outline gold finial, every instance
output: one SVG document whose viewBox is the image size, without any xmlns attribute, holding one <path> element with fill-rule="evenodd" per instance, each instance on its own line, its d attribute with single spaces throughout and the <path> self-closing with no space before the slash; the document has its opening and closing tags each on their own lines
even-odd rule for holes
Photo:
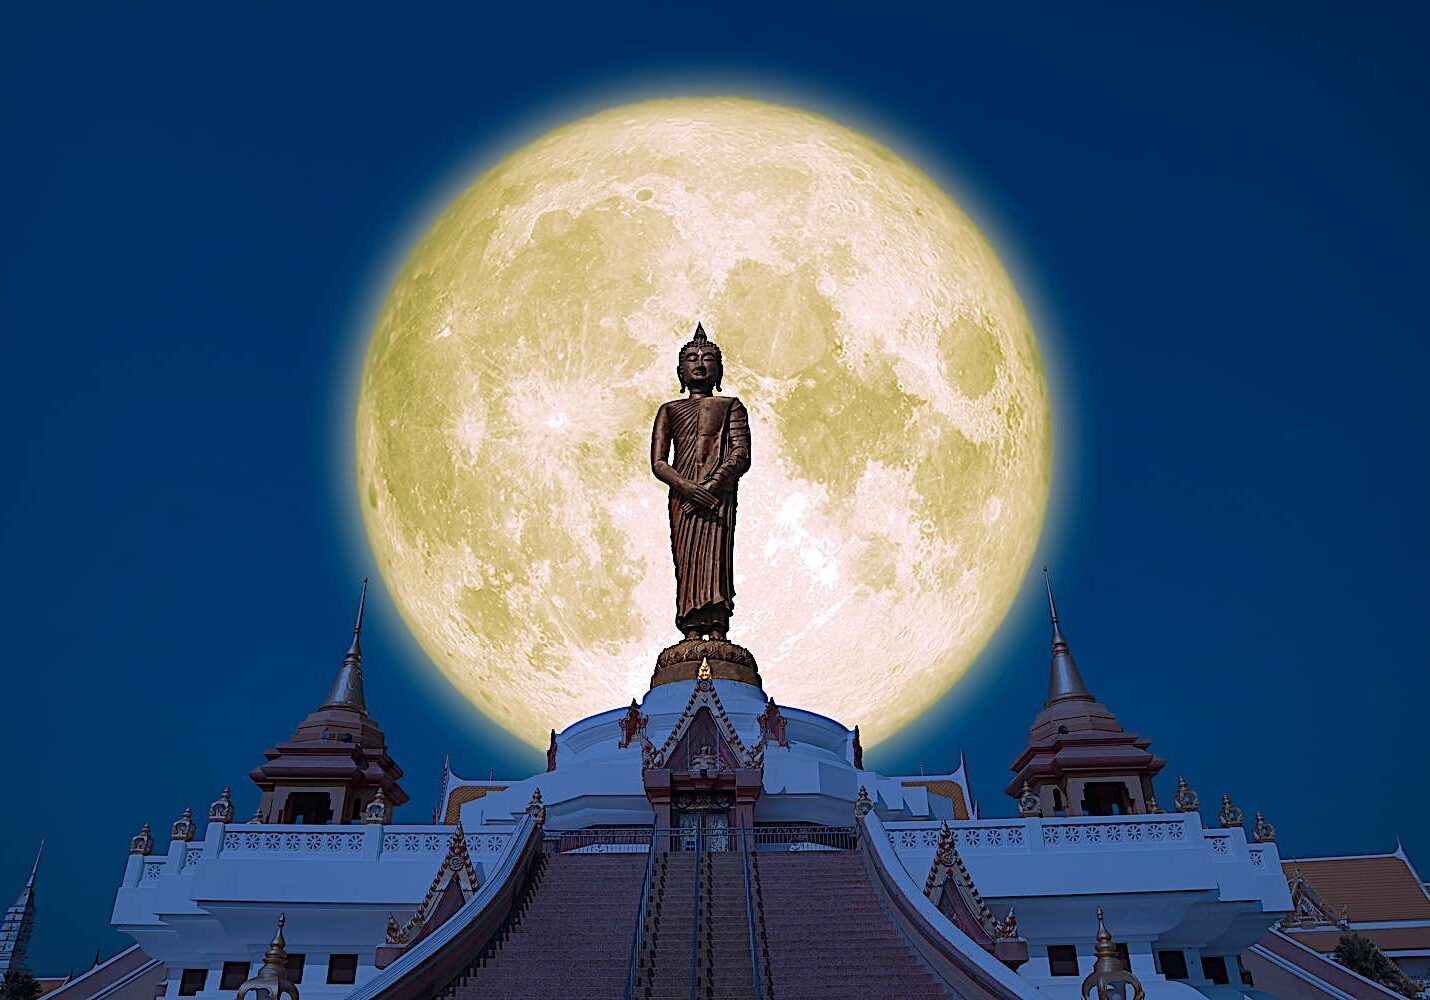
<svg viewBox="0 0 1430 1000">
<path fill-rule="evenodd" d="M 280 912 L 277 923 L 277 930 L 270 944 L 259 972 L 240 986 L 236 1000 L 242 1000 L 250 992 L 258 1000 L 279 1000 L 285 993 L 293 1000 L 299 1000 L 299 990 L 288 978 L 286 969 L 287 957 L 283 929 L 287 916 Z"/>
<path fill-rule="evenodd" d="M 1102 907 L 1096 909 L 1098 925 L 1096 937 L 1094 969 L 1082 982 L 1080 993 L 1083 1000 L 1089 1000 L 1094 995 L 1100 1000 L 1126 999 L 1128 987 L 1133 991 L 1132 1000 L 1144 1000 L 1145 992 L 1141 983 L 1127 968 L 1121 958 L 1112 936 L 1106 927 Z"/>
<path fill-rule="evenodd" d="M 703 657 L 697 675 L 697 680 L 704 681 L 709 681 L 713 678 L 708 661 L 708 657 Z"/>
<path fill-rule="evenodd" d="M 1154 793 L 1148 796 L 1146 804 L 1146 812 L 1149 814 L 1160 814 L 1164 811 L 1160 808 Z"/>
<path fill-rule="evenodd" d="M 1256 811 L 1253 829 L 1253 840 L 1257 843 L 1265 843 L 1274 842 L 1276 838 L 1276 832 L 1274 826 L 1268 822 L 1260 811 Z"/>
<path fill-rule="evenodd" d="M 129 853 L 136 855 L 147 856 L 151 854 L 154 846 L 150 825 L 146 822 L 142 827 L 140 833 L 131 839 Z"/>
<path fill-rule="evenodd" d="M 233 822 L 235 812 L 230 789 L 227 785 L 223 790 L 221 796 L 211 804 L 208 815 L 209 821 L 227 824 Z"/>
<path fill-rule="evenodd" d="M 391 809 L 383 790 L 380 786 L 373 797 L 366 807 L 363 814 L 363 823 L 369 825 L 383 825 L 391 822 Z"/>
<path fill-rule="evenodd" d="M 192 817 L 192 810 L 189 806 L 184 808 L 181 818 L 171 826 L 171 838 L 176 841 L 188 842 L 193 840 L 196 832 L 196 825 Z"/>
<path fill-rule="evenodd" d="M 1224 828 L 1241 827 L 1244 821 L 1244 815 L 1241 809 L 1233 804 L 1228 795 L 1224 794 L 1222 800 L 1222 804 L 1219 816 L 1220 825 Z"/>
<path fill-rule="evenodd" d="M 538 826 L 544 826 L 546 818 L 546 808 L 543 802 L 540 790 L 536 787 L 526 809 L 526 813 L 531 817 Z"/>
<path fill-rule="evenodd" d="M 1018 800 L 1020 817 L 1027 818 L 1038 817 L 1042 815 L 1041 801 L 1038 795 L 1031 790 L 1030 784 L 1026 779 L 1022 786 L 1021 794 Z"/>
<path fill-rule="evenodd" d="M 855 811 L 857 815 L 865 815 L 873 809 L 874 805 L 870 797 L 867 787 L 861 785 L 859 789 L 855 805 Z"/>
</svg>

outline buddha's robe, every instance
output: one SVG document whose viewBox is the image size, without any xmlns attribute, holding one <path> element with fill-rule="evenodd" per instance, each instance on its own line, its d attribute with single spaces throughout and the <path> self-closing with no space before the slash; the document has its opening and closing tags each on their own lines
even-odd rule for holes
<svg viewBox="0 0 1430 1000">
<path fill-rule="evenodd" d="M 738 479 L 749 469 L 751 460 L 748 414 L 737 397 L 689 397 L 666 403 L 658 410 L 652 434 L 652 466 L 666 463 L 671 448 L 674 454 L 670 467 L 680 476 L 704 487 L 717 496 L 717 506 L 712 510 L 670 491 L 669 505 L 672 553 L 676 579 L 676 626 L 683 631 L 689 623 L 727 622 L 734 606 L 733 559 Z"/>
</svg>

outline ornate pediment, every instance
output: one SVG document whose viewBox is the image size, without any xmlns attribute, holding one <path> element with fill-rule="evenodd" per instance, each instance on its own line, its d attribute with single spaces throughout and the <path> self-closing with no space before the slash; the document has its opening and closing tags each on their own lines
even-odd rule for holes
<svg viewBox="0 0 1430 1000">
<path fill-rule="evenodd" d="M 957 849 L 955 835 L 946 822 L 942 826 L 935 857 L 931 865 L 925 885 L 925 895 L 966 934 L 992 952 L 994 943 L 1005 939 L 1012 940 L 1018 937 L 1016 919 L 1011 908 L 1005 921 L 1000 921 L 993 915 L 973 881 Z"/>
<path fill-rule="evenodd" d="M 709 766 L 734 770 L 759 766 L 750 750 L 746 748 L 733 726 L 710 679 L 704 678 L 697 681 L 691 696 L 680 717 L 662 746 L 644 760 L 645 769 L 689 769 L 690 760 L 705 760 Z"/>
<path fill-rule="evenodd" d="M 387 930 L 387 944 L 409 946 L 420 940 L 476 894 L 479 887 L 479 880 L 469 855 L 464 832 L 459 822 L 449 842 L 447 852 L 421 904 L 406 922 L 400 925 L 390 913 Z"/>
<path fill-rule="evenodd" d="M 1299 866 L 1293 862 L 1291 877 L 1287 880 L 1292 902 L 1292 912 L 1280 921 L 1282 928 L 1307 928 L 1337 926 L 1344 928 L 1349 926 L 1344 906 L 1339 912 L 1332 911 L 1331 906 L 1300 873 Z"/>
</svg>

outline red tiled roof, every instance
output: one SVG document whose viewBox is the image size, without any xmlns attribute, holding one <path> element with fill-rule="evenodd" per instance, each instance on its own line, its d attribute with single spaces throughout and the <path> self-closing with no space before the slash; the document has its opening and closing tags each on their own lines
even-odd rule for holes
<svg viewBox="0 0 1430 1000">
<path fill-rule="evenodd" d="M 1430 953 L 1430 926 L 1410 927 L 1358 929 L 1353 932 L 1373 941 L 1381 950 L 1387 952 L 1410 951 Z M 1324 953 L 1333 952 L 1342 936 L 1351 932 L 1337 928 L 1309 930 L 1299 930 L 1295 928 L 1286 928 L 1284 932 L 1313 950 Z"/>
<path fill-rule="evenodd" d="M 1430 897 L 1404 859 L 1395 855 L 1285 861 L 1282 869 L 1289 880 L 1299 872 L 1335 911 L 1345 907 L 1346 916 L 1352 923 L 1387 921 L 1430 920 Z"/>
</svg>

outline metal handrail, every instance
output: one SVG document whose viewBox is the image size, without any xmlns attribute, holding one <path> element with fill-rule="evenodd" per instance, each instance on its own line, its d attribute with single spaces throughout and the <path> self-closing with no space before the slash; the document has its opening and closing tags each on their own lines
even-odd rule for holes
<svg viewBox="0 0 1430 1000">
<path fill-rule="evenodd" d="M 647 864 L 643 881 L 637 919 L 629 959 L 628 974 L 625 995 L 625 1000 L 634 1000 L 638 962 L 643 939 L 644 922 L 648 911 L 648 904 L 653 878 L 653 867 L 656 854 L 656 844 L 657 830 L 653 827 L 651 832 Z"/>
<path fill-rule="evenodd" d="M 752 965 L 754 1000 L 762 1000 L 763 994 L 757 943 L 756 924 L 752 887 L 751 864 L 748 839 L 745 835 L 749 829 L 743 826 L 739 829 L 744 871 L 744 880 L 749 937 L 750 956 Z"/>
<path fill-rule="evenodd" d="M 698 960 L 700 887 L 701 865 L 703 842 L 703 830 L 699 827 L 695 827 L 695 849 L 692 912 L 692 923 L 690 973 L 690 1000 L 697 1000 L 697 982 Z"/>
<path fill-rule="evenodd" d="M 716 853 L 735 850 L 731 844 L 733 838 L 744 837 L 755 851 L 814 850 L 854 850 L 858 844 L 856 829 L 850 826 L 836 827 L 808 825 L 762 825 L 754 827 L 736 827 L 717 832 L 705 831 L 700 838 L 705 852 Z M 652 849 L 652 827 L 628 828 L 596 828 L 546 831 L 545 840 L 557 853 L 641 853 Z M 660 849 L 680 851 L 681 837 L 691 837 L 691 829 L 656 827 L 654 831 L 657 845 L 668 839 L 672 844 Z"/>
</svg>

